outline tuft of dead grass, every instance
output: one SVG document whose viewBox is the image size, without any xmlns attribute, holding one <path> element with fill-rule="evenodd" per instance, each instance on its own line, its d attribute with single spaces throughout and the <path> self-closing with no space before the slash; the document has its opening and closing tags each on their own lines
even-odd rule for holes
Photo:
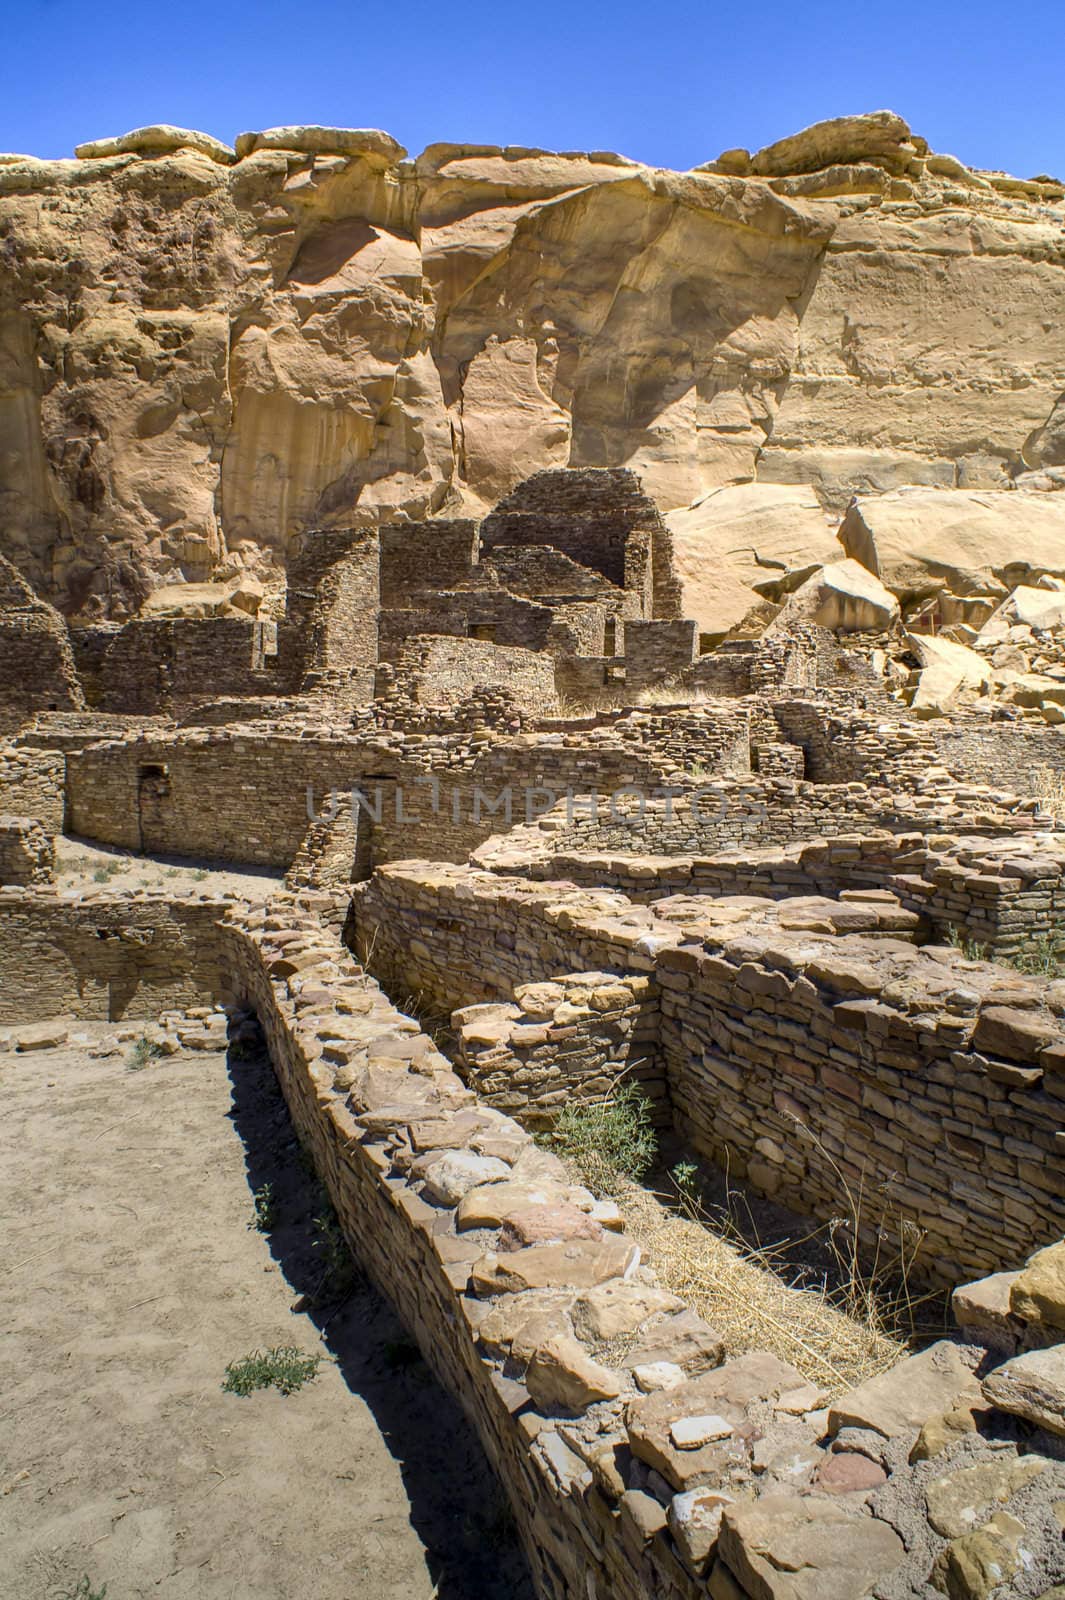
<svg viewBox="0 0 1065 1600">
<path fill-rule="evenodd" d="M 737 1246 L 703 1222 L 676 1214 L 663 1200 L 639 1184 L 625 1180 L 614 1194 L 631 1237 L 648 1254 L 663 1286 L 678 1295 L 721 1334 L 729 1356 L 761 1348 L 790 1363 L 832 1399 L 865 1380 L 892 1367 L 908 1353 L 907 1343 L 890 1333 L 871 1301 L 857 1317 L 833 1304 L 825 1291 L 789 1287 L 773 1268 L 771 1254 Z"/>
</svg>

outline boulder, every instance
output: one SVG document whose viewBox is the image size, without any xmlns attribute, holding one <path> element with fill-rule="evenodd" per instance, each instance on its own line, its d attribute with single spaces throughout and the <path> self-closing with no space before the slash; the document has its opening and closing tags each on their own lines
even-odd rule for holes
<svg viewBox="0 0 1065 1600">
<path fill-rule="evenodd" d="M 1065 574 L 1065 497 L 1018 491 L 909 488 L 876 496 L 858 495 L 848 507 L 838 535 L 846 553 L 870 568 L 899 599 L 912 600 L 947 588 L 963 595 L 974 574 L 991 574 L 1012 589 L 1028 575 L 1046 572 Z"/>
<path fill-rule="evenodd" d="M 392 166 L 401 161 L 407 152 L 392 136 L 380 130 L 325 127 L 314 125 L 289 125 L 240 134 L 236 140 L 235 157 L 241 160 L 260 150 L 283 150 L 315 155 L 337 155 L 350 158 L 362 158 L 380 165 Z"/>
<path fill-rule="evenodd" d="M 890 167 L 902 171 L 914 153 L 909 127 L 902 117 L 890 111 L 880 111 L 824 120 L 762 148 L 751 158 L 750 169 L 753 174 L 772 177 L 812 172 L 838 164 L 860 163 L 871 159 L 882 161 Z"/>
<path fill-rule="evenodd" d="M 1063 1331 L 1065 1339 L 1065 1239 L 1046 1247 L 1033 1255 L 1019 1273 L 998 1275 L 1008 1281 L 1008 1310 L 1013 1316 L 1029 1321 L 1037 1321 Z"/>
<path fill-rule="evenodd" d="M 948 715 L 962 695 L 964 684 L 961 672 L 947 663 L 941 663 L 924 668 L 918 675 L 916 683 L 909 697 L 909 708 L 913 715 L 924 720 Z"/>
<path fill-rule="evenodd" d="M 816 586 L 817 604 L 812 618 L 817 625 L 837 631 L 887 631 L 899 617 L 899 603 L 879 580 L 857 561 L 846 559 L 826 567 L 808 582 Z"/>
<path fill-rule="evenodd" d="M 922 668 L 941 667 L 949 668 L 963 687 L 976 690 L 986 687 L 991 678 L 991 668 L 985 658 L 965 645 L 936 635 L 908 633 L 906 639 L 908 647 L 916 656 Z"/>
<path fill-rule="evenodd" d="M 686 507 L 669 512 L 666 521 L 672 535 L 675 567 L 681 584 L 681 612 L 696 620 L 699 632 L 720 637 L 738 625 L 762 600 L 781 597 L 818 567 L 841 559 L 843 552 L 812 489 L 804 485 L 779 485 L 754 482 L 718 488 Z"/>
</svg>

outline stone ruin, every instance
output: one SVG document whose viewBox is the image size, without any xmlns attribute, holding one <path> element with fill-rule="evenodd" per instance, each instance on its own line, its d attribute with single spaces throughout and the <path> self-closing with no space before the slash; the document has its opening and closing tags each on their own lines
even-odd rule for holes
<svg viewBox="0 0 1065 1600">
<path fill-rule="evenodd" d="M 540 1593 L 554 1600 L 1050 1599 L 1065 1593 L 1065 934 L 1065 528 L 1059 400 L 1038 423 L 996 393 L 984 457 L 843 442 L 803 419 L 793 384 L 774 433 L 766 389 L 720 388 L 706 400 L 714 484 L 683 482 L 659 431 L 611 416 L 611 390 L 566 412 L 539 387 L 536 351 L 477 339 L 474 295 L 434 356 L 461 423 L 464 488 L 395 435 L 404 494 L 388 499 L 385 445 L 327 434 L 248 381 L 220 494 L 225 536 L 206 513 L 204 464 L 188 479 L 183 515 L 148 540 L 127 459 L 104 460 L 104 429 L 66 420 L 68 541 L 42 537 L 39 505 L 0 561 L 0 1016 L 16 1049 L 27 1017 L 123 1020 L 215 1005 L 262 1031 L 289 1107 L 355 1252 L 471 1417 L 510 1498 Z M 911 1240 L 914 1291 L 951 1296 L 955 1324 L 874 1379 L 830 1394 L 767 1350 L 731 1351 L 631 1240 L 622 1208 L 594 1193 L 536 1139 L 568 1105 L 602 1103 L 622 1081 L 636 1085 L 658 1130 L 756 1195 L 824 1225 L 862 1194 L 853 1248 L 868 1258 L 894 1230 Z M 686 178 L 693 215 L 734 206 L 774 285 L 800 289 L 814 253 L 835 250 L 833 305 L 870 229 L 941 228 L 951 208 L 1061 252 L 1062 187 L 964 169 L 886 114 L 823 125 L 754 155 L 732 151 Z M 404 166 L 384 135 L 276 129 L 234 153 L 158 128 L 80 152 L 118 187 L 155 160 L 268 190 L 280 174 Z M 138 853 L 276 868 L 285 880 L 264 906 L 216 890 L 67 893 L 57 882 L 56 843 L 64 834 Z M 400 177 L 431 217 L 452 183 L 503 184 L 531 153 L 440 150 Z M 297 218 L 284 293 L 345 296 L 352 265 Z M 606 208 L 651 203 L 621 158 L 557 157 Z M 11 162 L 0 168 L 9 194 L 77 183 L 74 175 Z M 259 480 L 261 444 L 279 430 L 291 440 L 292 478 Z M 449 1020 L 446 1049 L 394 1001 L 415 994 Z M 504 368 L 526 428 L 489 426 Z M 98 524 L 105 507 L 122 507 L 124 546 Z M 381 222 L 391 272 L 408 247 Z M 130 405 L 112 389 L 114 441 Z M 288 494 L 302 510 L 277 528 Z"/>
</svg>

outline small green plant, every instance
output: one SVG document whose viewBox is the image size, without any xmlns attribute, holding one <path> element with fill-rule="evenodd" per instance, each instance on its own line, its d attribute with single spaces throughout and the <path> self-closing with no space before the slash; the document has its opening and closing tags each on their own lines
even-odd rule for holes
<svg viewBox="0 0 1065 1600">
<path fill-rule="evenodd" d="M 254 1214 L 249 1226 L 263 1233 L 271 1232 L 276 1225 L 278 1218 L 278 1206 L 272 1186 L 268 1181 L 253 1193 Z"/>
<path fill-rule="evenodd" d="M 989 959 L 988 946 L 973 939 L 957 926 L 951 926 L 947 933 L 947 942 L 961 953 L 966 960 L 985 961 Z"/>
<path fill-rule="evenodd" d="M 151 1039 L 146 1035 L 142 1035 L 135 1042 L 130 1052 L 127 1062 L 127 1071 L 140 1071 L 147 1067 L 150 1061 L 159 1057 L 163 1053 L 159 1044 Z"/>
<path fill-rule="evenodd" d="M 202 868 L 194 871 L 192 875 L 195 881 L 205 881 L 209 875 L 207 870 Z"/>
<path fill-rule="evenodd" d="M 245 1397 L 257 1390 L 272 1387 L 285 1395 L 291 1394 L 316 1377 L 321 1360 L 319 1355 L 309 1355 L 292 1346 L 278 1346 L 265 1351 L 256 1351 L 228 1365 L 222 1385 L 224 1391 Z"/>
<path fill-rule="evenodd" d="M 540 1140 L 574 1163 L 588 1187 L 600 1196 L 615 1194 L 625 1179 L 638 1180 L 646 1173 L 656 1155 L 657 1141 L 650 1119 L 650 1103 L 634 1084 L 619 1088 L 605 1101 L 589 1104 L 575 1103 L 564 1108 L 551 1131 L 540 1136 Z"/>
<path fill-rule="evenodd" d="M 108 1592 L 108 1587 L 106 1583 L 98 1588 L 93 1586 L 88 1574 L 83 1574 L 74 1585 L 62 1591 L 57 1600 L 104 1600 Z"/>
<path fill-rule="evenodd" d="M 355 1279 L 355 1265 L 334 1209 L 325 1190 L 321 1188 L 321 1210 L 313 1219 L 315 1234 L 313 1248 L 317 1251 L 324 1268 L 323 1278 L 318 1290 L 319 1295 L 324 1287 L 334 1296 L 340 1297 L 349 1291 Z"/>
<path fill-rule="evenodd" d="M 1065 969 L 1065 941 L 1060 937 L 1045 934 L 1030 941 L 1012 956 L 1007 958 L 1009 964 L 1024 974 L 1053 978 L 1059 977 Z"/>
<path fill-rule="evenodd" d="M 702 1209 L 700 1198 L 697 1165 L 689 1160 L 681 1160 L 672 1167 L 671 1174 L 679 1196 L 682 1208 L 692 1219 L 697 1219 Z"/>
<path fill-rule="evenodd" d="M 109 881 L 110 873 L 106 868 L 100 867 L 93 872 L 93 881 L 100 883 L 104 883 Z"/>
</svg>

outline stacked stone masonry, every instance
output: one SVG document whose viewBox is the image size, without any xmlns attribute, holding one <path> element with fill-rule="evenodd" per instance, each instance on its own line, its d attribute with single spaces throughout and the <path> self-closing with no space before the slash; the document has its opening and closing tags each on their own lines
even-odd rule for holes
<svg viewBox="0 0 1065 1600">
<path fill-rule="evenodd" d="M 918 917 L 885 890 L 850 890 L 838 901 L 797 897 L 781 901 L 677 895 L 640 908 L 614 890 L 581 890 L 564 882 L 541 884 L 443 864 L 405 863 L 382 867 L 355 895 L 355 937 L 390 987 L 453 1007 L 514 998 L 519 987 L 585 970 L 651 977 L 646 1004 L 661 1007 L 656 1062 L 664 1076 L 674 1122 L 697 1149 L 794 1209 L 826 1219 L 846 1213 L 850 1195 L 866 1196 L 859 1224 L 863 1245 L 874 1246 L 880 1229 L 915 1241 L 914 1275 L 939 1285 L 989 1270 L 1063 1231 L 1065 1207 L 1058 1143 L 1065 1099 L 1065 992 L 1060 982 L 1031 978 L 943 947 L 915 948 Z M 466 937 L 471 921 L 481 933 L 475 950 Z"/>
</svg>

